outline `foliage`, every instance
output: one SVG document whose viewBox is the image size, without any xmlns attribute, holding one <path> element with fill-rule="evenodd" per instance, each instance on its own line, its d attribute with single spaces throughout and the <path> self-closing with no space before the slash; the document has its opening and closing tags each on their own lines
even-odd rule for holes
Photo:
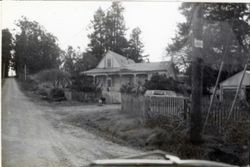
<svg viewBox="0 0 250 167">
<path fill-rule="evenodd" d="M 210 95 L 211 93 L 211 88 L 214 87 L 216 82 L 219 71 L 218 70 L 211 67 L 207 65 L 206 64 L 203 68 L 203 83 L 203 95 Z M 230 74 L 226 71 L 224 69 L 221 73 L 221 76 L 219 82 L 220 82 L 226 79 L 237 72 L 237 71 L 232 72 L 232 74 Z M 185 74 L 188 76 L 191 76 L 191 72 L 192 66 L 191 64 L 186 70 Z M 191 87 L 191 77 L 187 77 L 187 78 L 184 82 Z"/>
<path fill-rule="evenodd" d="M 53 88 L 50 92 L 50 96 L 49 94 L 50 99 L 54 100 L 55 101 L 59 101 L 66 100 L 65 94 L 63 89 L 59 88 Z"/>
<path fill-rule="evenodd" d="M 182 91 L 178 82 L 171 77 L 167 77 L 166 75 L 162 74 L 163 75 L 158 74 L 154 74 L 149 81 L 146 81 L 144 85 L 146 89 L 151 90 L 170 90 L 178 92 L 181 92 Z"/>
<path fill-rule="evenodd" d="M 14 46 L 15 54 L 14 60 L 15 65 L 15 69 L 19 75 L 24 72 L 24 66 L 26 65 L 28 71 L 31 75 L 45 69 L 58 68 L 59 64 L 59 58 L 61 51 L 56 42 L 57 38 L 50 33 L 47 32 L 38 22 L 34 21 L 29 21 L 27 18 L 23 17 L 17 22 L 17 25 L 20 29 L 20 33 L 15 35 L 15 48 Z"/>
<path fill-rule="evenodd" d="M 132 32 L 130 42 L 125 38 L 127 28 L 126 28 L 123 14 L 124 10 L 120 2 L 114 1 L 109 9 L 105 13 L 100 7 L 96 12 L 92 21 L 91 22 L 91 27 L 94 31 L 88 35 L 90 42 L 88 45 L 88 52 L 96 58 L 98 63 L 103 56 L 103 54 L 110 50 L 122 55 L 127 56 L 138 62 L 142 61 L 141 57 L 143 45 L 139 40 L 139 36 L 141 32 L 139 28 L 134 29 Z"/>
<path fill-rule="evenodd" d="M 125 50 L 128 46 L 128 42 L 126 38 L 125 37 L 125 33 L 126 29 L 124 17 L 123 15 L 124 9 L 119 1 L 114 1 L 111 6 L 110 10 L 108 10 L 105 19 L 105 37 L 106 35 L 105 43 L 105 47 L 107 50 L 111 50 L 122 55 L 125 55 Z"/>
<path fill-rule="evenodd" d="M 81 53 L 80 51 L 76 51 L 72 46 L 69 46 L 67 50 L 63 55 L 61 59 L 62 59 L 62 66 L 61 66 L 63 70 L 71 74 L 72 77 L 76 77 L 82 72 L 93 68 L 96 67 L 96 66 L 98 62 L 95 56 L 91 55 L 89 52 L 85 52 Z"/>
<path fill-rule="evenodd" d="M 145 85 L 142 85 L 139 81 L 137 84 L 133 84 L 129 82 L 127 84 L 123 84 L 120 89 L 121 94 L 122 93 L 131 94 L 137 95 L 141 95 L 145 93 L 146 89 L 144 86 Z"/>
<path fill-rule="evenodd" d="M 72 79 L 72 85 L 71 87 L 73 90 L 87 92 L 97 92 L 101 91 L 100 88 L 99 88 L 93 83 L 93 79 L 90 77 L 83 75 L 79 75 L 73 78 Z"/>
<path fill-rule="evenodd" d="M 2 77 L 7 77 L 8 75 L 8 71 L 11 65 L 10 63 L 11 59 L 11 51 L 13 48 L 13 41 L 12 43 L 13 38 L 12 35 L 8 29 L 3 29 L 2 32 Z M 4 71 L 4 75 L 3 73 Z"/>
<path fill-rule="evenodd" d="M 80 72 L 88 70 L 96 67 L 98 62 L 96 57 L 87 52 L 88 53 L 82 53 L 80 57 L 81 58 L 78 58 L 75 64 L 75 68 L 76 74 L 79 74 Z"/>
<path fill-rule="evenodd" d="M 134 28 L 132 31 L 129 42 L 129 48 L 127 50 L 128 57 L 136 62 L 136 63 L 141 62 L 143 61 L 143 57 L 146 57 L 142 55 L 143 53 L 143 48 L 144 46 L 140 39 L 141 32 L 140 28 L 136 27 L 138 28 Z"/>
<path fill-rule="evenodd" d="M 104 45 L 105 41 L 105 23 L 104 25 L 105 18 L 105 14 L 104 12 L 100 7 L 96 12 L 94 16 L 94 18 L 91 22 L 91 27 L 93 28 L 93 32 L 92 33 L 88 35 L 89 40 L 90 38 L 90 42 L 88 45 L 89 53 L 96 57 L 99 60 L 101 60 L 103 54 L 105 53 L 106 49 Z"/>
<path fill-rule="evenodd" d="M 203 3 L 201 4 L 197 4 L 201 6 L 203 13 L 202 17 L 203 27 L 203 42 L 204 46 L 202 50 L 203 50 L 203 59 L 206 64 L 218 70 L 219 69 L 219 65 L 222 59 L 225 61 L 225 70 L 231 73 L 231 71 L 239 71 L 243 66 L 247 56 L 248 51 L 250 48 L 250 44 L 249 40 L 250 35 L 249 16 L 249 4 L 243 3 Z M 177 64 L 179 68 L 184 69 L 190 65 L 192 45 L 192 34 L 193 34 L 191 30 L 193 14 L 196 4 L 197 3 L 183 3 L 180 9 L 182 13 L 185 17 L 186 21 L 178 24 L 178 30 L 175 38 L 173 38 L 173 43 L 167 46 L 167 50 L 169 54 L 173 55 L 173 61 Z"/>
<path fill-rule="evenodd" d="M 63 62 L 63 67 L 64 71 L 65 71 L 71 74 L 71 75 L 75 73 L 75 64 L 77 60 L 77 58 L 76 51 L 74 50 L 72 46 L 68 46 L 67 52 L 65 54 Z"/>
<path fill-rule="evenodd" d="M 36 74 L 36 78 L 41 82 L 45 82 L 50 83 L 52 84 L 54 88 L 61 88 L 59 87 L 63 88 L 68 87 L 66 86 L 70 85 L 70 74 L 57 69 L 50 69 L 48 70 L 44 70 Z"/>
</svg>

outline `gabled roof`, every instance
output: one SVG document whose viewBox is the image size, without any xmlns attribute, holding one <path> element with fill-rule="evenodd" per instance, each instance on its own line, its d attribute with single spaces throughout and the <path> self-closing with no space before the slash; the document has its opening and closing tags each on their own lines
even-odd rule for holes
<svg viewBox="0 0 250 167">
<path fill-rule="evenodd" d="M 121 71 L 123 69 L 119 68 L 96 68 L 89 70 L 82 73 L 88 74 L 101 73 L 116 73 L 117 71 L 117 73 Z"/>
<path fill-rule="evenodd" d="M 89 70 L 83 73 L 86 73 L 84 74 L 102 73 L 108 73 L 131 72 L 146 72 L 169 71 L 171 67 L 171 65 L 170 67 L 171 62 L 153 62 L 151 63 L 137 63 L 124 65 L 123 67 L 119 68 L 97 68 Z"/>
<path fill-rule="evenodd" d="M 121 55 L 111 51 L 109 51 L 104 55 L 107 56 L 108 54 L 115 58 L 118 63 L 121 64 L 121 67 L 105 68 L 98 68 L 92 69 L 81 73 L 89 74 L 102 73 L 114 73 L 133 72 L 149 72 L 166 71 L 173 72 L 171 69 L 171 62 L 169 61 L 161 62 L 143 63 L 136 63 L 131 59 L 125 57 Z"/>
<path fill-rule="evenodd" d="M 119 63 L 122 65 L 131 64 L 132 63 L 136 63 L 131 59 L 127 58 L 119 54 L 112 51 L 109 51 L 105 54 L 109 54 L 113 56 L 117 61 Z"/>
<path fill-rule="evenodd" d="M 238 86 L 240 82 L 243 72 L 243 71 L 240 72 L 232 76 L 225 80 L 220 83 L 221 86 Z M 242 81 L 242 85 L 250 85 L 250 70 L 249 70 L 247 71 L 246 71 L 243 82 Z"/>
</svg>

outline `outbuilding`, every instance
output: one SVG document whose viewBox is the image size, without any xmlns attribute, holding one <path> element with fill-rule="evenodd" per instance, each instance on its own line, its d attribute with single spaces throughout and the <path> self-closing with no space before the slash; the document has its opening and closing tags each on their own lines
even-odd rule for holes
<svg viewBox="0 0 250 167">
<path fill-rule="evenodd" d="M 238 86 L 240 83 L 243 73 L 243 71 L 239 72 L 225 80 L 220 83 L 220 96 L 221 100 L 228 99 L 233 99 L 236 93 Z M 244 78 L 242 82 L 241 89 L 239 93 L 239 97 L 242 99 L 246 98 L 247 96 L 247 92 L 249 92 L 250 84 L 250 70 L 247 70 L 245 74 Z"/>
</svg>

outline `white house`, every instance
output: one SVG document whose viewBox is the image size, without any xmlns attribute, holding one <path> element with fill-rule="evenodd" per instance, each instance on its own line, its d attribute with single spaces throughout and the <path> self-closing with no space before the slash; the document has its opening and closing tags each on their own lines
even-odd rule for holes
<svg viewBox="0 0 250 167">
<path fill-rule="evenodd" d="M 96 68 L 83 72 L 81 73 L 93 77 L 94 81 L 98 86 L 102 88 L 103 92 L 114 92 L 119 93 L 121 86 L 129 82 L 133 84 L 139 84 L 139 83 L 143 84 L 147 80 L 149 80 L 154 73 L 162 74 L 166 74 L 168 76 L 175 78 L 174 71 L 171 61 L 158 62 L 146 63 L 135 63 L 133 60 L 111 51 L 108 51 L 104 56 Z"/>
</svg>

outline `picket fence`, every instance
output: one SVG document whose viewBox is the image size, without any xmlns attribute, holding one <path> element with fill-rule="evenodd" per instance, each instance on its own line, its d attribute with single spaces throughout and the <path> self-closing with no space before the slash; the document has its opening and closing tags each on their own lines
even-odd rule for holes
<svg viewBox="0 0 250 167">
<path fill-rule="evenodd" d="M 121 94 L 121 107 L 122 111 L 130 114 L 137 117 L 144 122 L 149 121 L 154 121 L 159 123 L 163 122 L 163 123 L 170 119 L 175 118 L 185 121 L 189 122 L 190 118 L 190 103 L 189 99 L 182 97 L 174 97 L 152 96 L 137 96 L 126 94 Z M 236 103 L 236 105 L 228 121 L 228 117 L 230 109 L 232 102 L 228 101 L 220 102 L 215 101 L 213 105 L 209 114 L 207 125 L 211 128 L 215 127 L 220 129 L 223 125 L 229 121 L 234 122 L 242 122 L 249 123 L 249 114 L 245 111 L 240 109 L 240 104 Z M 204 122 L 206 118 L 208 110 L 209 103 L 209 99 L 203 99 L 202 106 L 202 122 Z"/>
<path fill-rule="evenodd" d="M 186 114 L 187 114 L 186 98 L 180 97 L 174 97 L 152 96 L 135 96 L 126 94 L 122 94 L 121 99 L 121 107 L 122 111 L 126 112 L 132 115 L 136 116 L 143 121 L 151 121 L 164 122 L 171 118 L 177 118 L 184 119 Z"/>
<path fill-rule="evenodd" d="M 221 101 L 215 101 L 213 104 L 213 105 L 208 116 L 208 120 L 207 122 L 209 127 L 213 128 L 216 127 L 220 129 L 226 124 L 228 123 L 237 122 L 245 123 L 249 124 L 249 115 L 248 111 L 244 110 L 239 102 L 237 102 L 229 118 L 230 109 L 232 104 L 232 101 L 225 101 L 219 102 Z M 203 99 L 202 106 L 202 116 L 203 120 L 205 120 L 208 113 L 208 110 L 210 101 L 206 99 Z"/>
</svg>

